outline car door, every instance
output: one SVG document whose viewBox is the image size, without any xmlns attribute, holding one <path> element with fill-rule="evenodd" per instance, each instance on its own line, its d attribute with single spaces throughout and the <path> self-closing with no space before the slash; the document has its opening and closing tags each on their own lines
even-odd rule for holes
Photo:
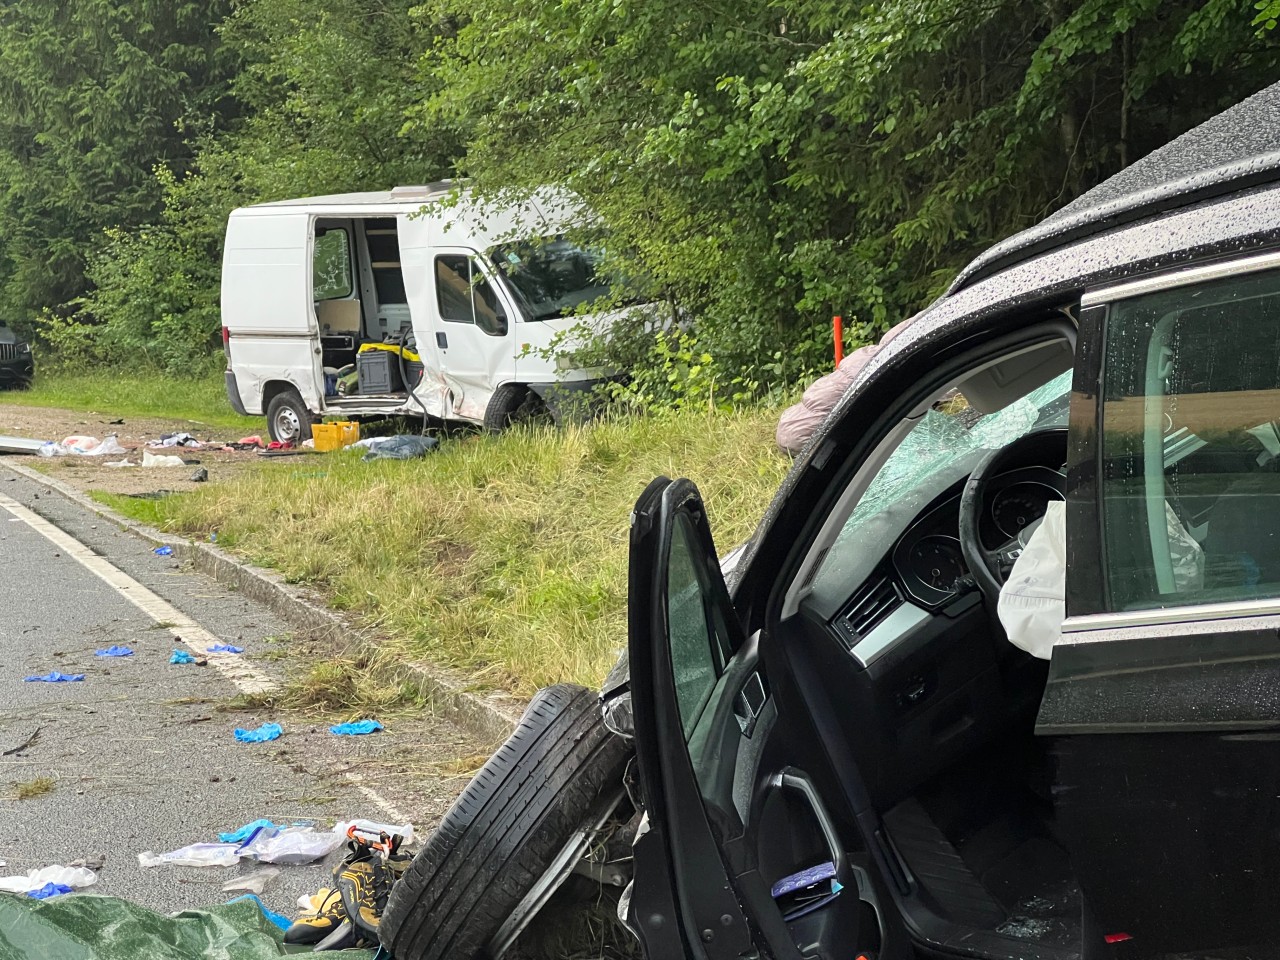
<svg viewBox="0 0 1280 960">
<path fill-rule="evenodd" d="M 1057 824 L 1102 932 L 1120 956 L 1186 954 L 1280 942 L 1280 615 L 1280 259 L 1272 254 L 1173 273 L 1090 293 L 1083 301 L 1080 360 L 1073 389 L 1068 501 L 1067 615 L 1062 642 L 1056 646 L 1036 732 L 1055 739 Z"/>
<path fill-rule="evenodd" d="M 629 652 L 639 771 L 649 827 L 637 844 L 632 922 L 650 957 L 704 957 L 849 958 L 874 955 L 882 942 L 875 896 L 864 865 L 855 863 L 808 773 L 789 764 L 757 639 L 744 637 L 724 584 L 701 500 L 692 482 L 658 479 L 640 499 L 632 516 L 630 569 Z"/>
<path fill-rule="evenodd" d="M 433 257 L 433 279 L 435 287 L 435 339 L 443 377 L 452 396 L 452 411 L 455 416 L 474 421 L 482 420 L 490 397 L 498 385 L 515 377 L 515 363 L 509 319 L 512 311 L 475 252 L 458 248 L 437 250 Z"/>
</svg>

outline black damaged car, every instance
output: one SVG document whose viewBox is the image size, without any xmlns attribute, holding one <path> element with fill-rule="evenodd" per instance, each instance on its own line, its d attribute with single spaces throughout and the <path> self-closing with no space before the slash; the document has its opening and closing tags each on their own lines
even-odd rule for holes
<svg viewBox="0 0 1280 960">
<path fill-rule="evenodd" d="M 1259 957 L 1280 955 L 1280 84 L 1188 133 L 967 266 L 947 292 L 877 354 L 797 461 L 752 541 L 726 578 L 695 485 L 660 477 L 641 496 L 631 520 L 629 654 L 602 696 L 563 686 L 540 693 L 512 740 L 488 762 L 392 895 L 381 938 L 399 959 L 498 956 L 564 877 L 574 871 L 628 886 L 618 909 L 649 958 L 1078 960 L 1099 957 Z M 1011 643 L 996 613 L 1007 578 L 1042 516 L 1065 509 L 1065 607 L 1059 637 L 1044 660 Z M 633 810 L 628 861 L 598 831 Z M 937 404 L 956 390 L 964 403 Z"/>
<path fill-rule="evenodd" d="M 8 327 L 0 322 L 0 388 L 24 387 L 29 385 L 34 375 L 34 364 L 30 344 L 20 338 Z"/>
</svg>

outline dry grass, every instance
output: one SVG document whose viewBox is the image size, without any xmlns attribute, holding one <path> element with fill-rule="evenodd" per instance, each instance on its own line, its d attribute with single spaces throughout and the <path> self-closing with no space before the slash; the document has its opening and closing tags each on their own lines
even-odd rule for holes
<svg viewBox="0 0 1280 960">
<path fill-rule="evenodd" d="M 55 784 L 54 779 L 48 776 L 41 776 L 29 781 L 15 783 L 16 799 L 21 800 L 31 799 L 48 794 L 53 791 Z"/>
<path fill-rule="evenodd" d="M 331 454 L 323 471 L 260 470 L 197 491 L 147 503 L 153 522 L 202 538 L 216 529 L 219 543 L 261 565 L 276 568 L 292 581 L 313 584 L 337 607 L 359 612 L 389 637 L 394 649 L 466 670 L 479 686 L 508 688 L 523 695 L 562 679 L 596 686 L 624 646 L 628 517 L 637 496 L 656 474 L 691 477 L 703 491 L 722 554 L 750 535 L 790 464 L 772 445 L 777 410 L 760 409 L 732 415 L 685 414 L 662 418 L 608 421 L 560 430 L 516 431 L 498 437 L 475 435 L 446 441 L 440 451 L 421 461 L 362 463 L 356 453 Z"/>
</svg>

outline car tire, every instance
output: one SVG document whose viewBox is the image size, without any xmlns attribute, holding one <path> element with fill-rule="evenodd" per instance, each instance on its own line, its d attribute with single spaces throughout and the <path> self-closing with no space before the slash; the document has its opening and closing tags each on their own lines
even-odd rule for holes
<svg viewBox="0 0 1280 960">
<path fill-rule="evenodd" d="M 489 432 L 498 433 L 516 425 L 535 423 L 554 424 L 553 416 L 540 396 L 524 384 L 509 383 L 500 385 L 490 399 L 484 414 L 484 426 Z"/>
<path fill-rule="evenodd" d="M 297 390 L 289 388 L 273 396 L 267 405 L 266 414 L 268 425 L 268 432 L 271 440 L 283 443 L 290 441 L 297 445 L 312 437 L 312 426 L 314 418 Z"/>
<path fill-rule="evenodd" d="M 579 686 L 562 684 L 543 689 L 534 697 L 514 733 L 473 778 L 393 890 L 380 925 L 380 941 L 399 960 L 466 960 L 499 957 L 568 875 L 623 795 L 623 776 L 631 751 L 629 743 L 605 728 L 596 693 Z"/>
</svg>

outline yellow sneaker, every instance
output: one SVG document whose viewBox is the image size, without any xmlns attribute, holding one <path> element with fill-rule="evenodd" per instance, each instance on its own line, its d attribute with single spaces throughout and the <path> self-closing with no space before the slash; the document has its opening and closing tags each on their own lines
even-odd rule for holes
<svg viewBox="0 0 1280 960">
<path fill-rule="evenodd" d="M 310 945 L 318 943 L 335 930 L 346 917 L 340 892 L 336 888 L 324 887 L 311 896 L 311 905 L 301 913 L 286 931 L 283 939 L 285 944 L 296 945 Z"/>
</svg>

